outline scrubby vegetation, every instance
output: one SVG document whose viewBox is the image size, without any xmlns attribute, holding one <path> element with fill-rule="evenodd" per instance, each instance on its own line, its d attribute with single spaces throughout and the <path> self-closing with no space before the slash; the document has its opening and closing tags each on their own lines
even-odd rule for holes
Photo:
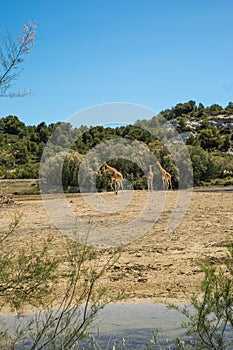
<svg viewBox="0 0 233 350">
<path fill-rule="evenodd" d="M 0 229 L 0 246 L 1 250 L 0 259 L 0 313 L 10 309 L 16 313 L 11 325 L 5 324 L 4 319 L 0 319 L 0 348 L 5 350 L 16 349 L 26 349 L 30 350 L 41 349 L 78 349 L 80 341 L 88 337 L 88 328 L 99 312 L 107 303 L 119 300 L 122 296 L 118 293 L 111 297 L 107 296 L 107 287 L 99 282 L 104 273 L 114 265 L 119 258 L 120 249 L 112 250 L 109 255 L 109 259 L 105 263 L 100 264 L 96 251 L 85 245 L 81 245 L 69 239 L 64 239 L 62 255 L 54 255 L 55 236 L 49 234 L 40 242 L 31 238 L 27 240 L 27 245 L 18 246 L 16 250 L 13 241 L 17 239 L 17 229 L 23 219 L 19 213 L 13 219 L 9 229 L 5 232 Z M 29 309 L 36 311 L 25 318 L 21 314 Z"/>
<path fill-rule="evenodd" d="M 40 161 L 45 145 L 58 127 L 63 131 L 56 138 L 56 152 L 47 155 L 51 160 L 51 165 L 57 162 L 56 154 L 64 149 L 68 150 L 65 158 L 63 170 L 63 182 L 65 190 L 78 191 L 78 170 L 84 155 L 94 147 L 106 141 L 118 138 L 126 140 L 137 140 L 151 152 L 172 175 L 174 188 L 178 183 L 177 170 L 166 146 L 161 140 L 159 131 L 150 132 L 154 126 L 157 116 L 149 120 L 137 121 L 135 125 L 124 126 L 113 128 L 100 126 L 92 127 L 83 126 L 74 129 L 71 124 L 62 122 L 48 125 L 44 122 L 34 126 L 27 126 L 16 116 L 8 116 L 0 119 L 0 176 L 4 179 L 21 179 L 38 178 Z M 229 185 L 233 184 L 232 176 L 233 172 L 233 106 L 231 102 L 224 108 L 216 104 L 206 108 L 200 103 L 197 107 L 194 101 L 178 104 L 173 108 L 163 111 L 158 115 L 167 120 L 166 128 L 176 129 L 187 146 L 192 163 L 194 175 L 194 185 L 204 185 L 208 184 L 219 185 Z M 141 189 L 146 188 L 146 178 L 141 169 L 134 163 L 123 157 L 110 161 L 110 165 L 118 168 L 126 179 L 132 182 L 135 189 Z M 96 178 L 97 188 L 101 190 L 108 189 L 109 182 L 106 175 L 101 174 Z M 169 130 L 166 135 L 169 139 Z"/>
</svg>

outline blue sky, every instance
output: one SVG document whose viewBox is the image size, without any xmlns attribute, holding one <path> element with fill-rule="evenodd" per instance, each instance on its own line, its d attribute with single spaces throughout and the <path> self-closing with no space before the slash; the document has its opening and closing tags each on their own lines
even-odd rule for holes
<svg viewBox="0 0 233 350">
<path fill-rule="evenodd" d="M 2 98 L 0 102 L 0 118 L 10 114 L 16 115 L 29 126 L 44 121 L 48 124 L 65 120 L 79 111 L 99 104 L 111 102 L 124 102 L 142 105 L 157 112 L 174 106 L 178 103 L 187 101 L 191 99 L 206 106 L 217 103 L 225 107 L 233 98 L 233 2 L 229 0 L 157 0 L 76 0 L 56 1 L 52 0 L 22 1 L 13 1 L 1 3 L 0 23 L 7 26 L 13 37 L 17 38 L 21 33 L 24 22 L 35 21 L 38 25 L 35 45 L 23 64 L 24 69 L 14 86 L 14 90 L 32 89 L 32 94 L 24 98 Z M 114 118 L 109 117 L 109 122 L 116 122 Z M 125 122 L 133 122 L 132 117 Z"/>
</svg>

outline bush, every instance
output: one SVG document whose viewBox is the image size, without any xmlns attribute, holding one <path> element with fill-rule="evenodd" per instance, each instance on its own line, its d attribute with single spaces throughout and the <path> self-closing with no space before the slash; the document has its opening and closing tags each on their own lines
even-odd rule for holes
<svg viewBox="0 0 233 350">
<path fill-rule="evenodd" d="M 201 286 L 202 296 L 201 298 L 194 295 L 191 299 L 191 303 L 192 309 L 185 307 L 181 309 L 175 305 L 171 305 L 171 307 L 179 311 L 187 317 L 187 322 L 184 324 L 187 329 L 187 333 L 189 336 L 189 340 L 183 340 L 184 349 L 208 350 L 232 349 L 233 325 L 233 243 L 228 244 L 228 252 L 227 257 L 223 258 L 221 266 L 216 266 L 207 261 L 199 261 L 198 264 L 201 269 L 204 273 L 204 278 Z"/>
<path fill-rule="evenodd" d="M 80 340 L 88 336 L 88 328 L 97 314 L 108 302 L 120 299 L 119 295 L 106 298 L 107 289 L 103 286 L 98 287 L 98 282 L 107 269 L 115 263 L 119 256 L 119 251 L 114 251 L 107 262 L 101 266 L 96 265 L 94 251 L 86 246 L 67 239 L 65 244 L 66 248 L 59 257 L 50 250 L 54 240 L 50 236 L 40 246 L 27 242 L 26 246 L 17 250 L 10 244 L 13 236 L 22 218 L 21 215 L 17 215 L 12 222 L 7 232 L 0 232 L 0 309 L 7 304 L 16 312 L 16 317 L 11 328 L 1 325 L 0 342 L 0 348 L 5 350 L 16 349 L 32 350 L 53 349 L 71 349 L 78 345 Z M 32 306 L 40 311 L 26 318 L 22 323 L 18 318 L 25 306 Z M 62 280 L 62 286 L 58 287 Z"/>
</svg>

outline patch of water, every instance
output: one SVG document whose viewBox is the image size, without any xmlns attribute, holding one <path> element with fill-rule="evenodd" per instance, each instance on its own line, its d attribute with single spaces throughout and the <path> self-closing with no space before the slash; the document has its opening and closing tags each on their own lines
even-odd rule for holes
<svg viewBox="0 0 233 350">
<path fill-rule="evenodd" d="M 168 309 L 165 304 L 125 304 L 121 305 L 117 304 L 109 304 L 100 312 L 97 319 L 90 329 L 91 333 L 97 342 L 105 349 L 106 344 L 111 343 L 121 344 L 123 337 L 125 341 L 125 349 L 145 349 L 147 341 L 150 345 L 154 330 L 159 332 L 161 344 L 169 344 L 170 342 L 178 337 L 184 336 L 185 330 L 181 327 L 181 323 L 186 320 L 182 314 L 175 310 Z"/>
<path fill-rule="evenodd" d="M 151 341 L 154 331 L 158 330 L 160 335 L 159 339 L 161 344 L 169 345 L 170 342 L 176 338 L 184 335 L 184 330 L 181 326 L 182 321 L 184 321 L 184 316 L 175 310 L 169 310 L 165 304 L 108 304 L 101 310 L 89 329 L 90 337 L 90 341 L 81 344 L 77 349 L 85 349 L 112 350 L 115 344 L 115 349 L 119 349 L 123 339 L 125 344 L 123 349 L 138 350 L 146 349 L 146 343 L 154 345 Z M 29 314 L 24 317 L 19 318 L 11 316 L 0 317 L 0 321 L 4 322 L 7 327 L 12 330 L 19 326 L 27 323 L 34 315 Z M 30 345 L 26 337 L 25 340 L 16 350 L 30 349 Z M 93 347 L 93 338 L 95 343 L 97 347 Z"/>
</svg>

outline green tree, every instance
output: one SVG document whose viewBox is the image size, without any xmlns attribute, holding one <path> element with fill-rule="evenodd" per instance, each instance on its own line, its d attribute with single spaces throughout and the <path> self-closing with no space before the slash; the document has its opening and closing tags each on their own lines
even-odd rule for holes
<svg viewBox="0 0 233 350">
<path fill-rule="evenodd" d="M 51 134 L 45 122 L 43 122 L 38 125 L 37 124 L 36 131 L 37 133 L 40 141 L 44 143 L 46 143 L 48 140 Z"/>
<path fill-rule="evenodd" d="M 79 166 L 81 162 L 82 158 L 82 156 L 77 152 L 73 152 L 67 154 L 64 160 L 63 168 L 62 173 L 62 182 L 64 190 L 68 190 L 70 187 L 70 191 L 75 192 L 79 191 L 78 174 Z"/>
<path fill-rule="evenodd" d="M 232 144 L 230 135 L 229 134 L 225 136 L 223 140 L 222 150 L 224 151 L 228 151 L 231 147 Z"/>
<path fill-rule="evenodd" d="M 223 108 L 221 108 L 223 107 L 217 104 L 212 104 L 210 107 L 206 108 L 206 112 L 210 115 L 216 116 L 224 113 L 225 112 Z"/>
<path fill-rule="evenodd" d="M 178 118 L 179 124 L 176 129 L 178 129 L 176 130 L 180 133 L 186 132 L 191 130 L 190 127 L 187 126 L 187 123 L 185 115 L 182 115 Z"/>
<path fill-rule="evenodd" d="M 196 146 L 200 146 L 200 142 L 197 136 L 192 133 L 191 132 L 189 136 L 186 140 L 186 145 Z"/>
<path fill-rule="evenodd" d="M 8 134 L 18 135 L 21 137 L 26 136 L 27 132 L 26 126 L 22 121 L 21 122 L 17 116 L 8 115 L 10 116 L 8 116 L 0 119 L 0 126 L 3 133 Z"/>
<path fill-rule="evenodd" d="M 221 137 L 219 129 L 216 127 L 208 127 L 208 128 L 201 130 L 199 135 L 198 137 L 200 141 L 200 144 L 203 149 L 211 151 L 216 149 L 220 149 L 222 145 L 223 141 Z"/>
<path fill-rule="evenodd" d="M 190 157 L 192 162 L 193 170 L 193 175 L 194 185 L 199 185 L 204 181 L 208 181 L 209 177 L 208 176 L 208 166 L 209 162 L 208 153 L 198 146 L 194 147 L 195 146 L 188 146 L 189 154 L 190 152 Z"/>
<path fill-rule="evenodd" d="M 27 148 L 26 145 L 22 145 L 22 147 L 18 148 L 15 150 L 15 154 L 16 164 L 26 164 L 29 160 L 29 153 Z"/>
<path fill-rule="evenodd" d="M 176 116 L 177 117 L 182 116 L 180 115 L 184 114 L 188 115 L 189 114 L 196 109 L 196 105 L 194 101 L 190 100 L 189 102 L 185 103 L 180 103 L 176 105 L 173 109 Z"/>
<path fill-rule="evenodd" d="M 227 106 L 225 108 L 226 113 L 227 111 L 227 114 L 233 114 L 233 102 L 229 102 Z"/>
</svg>

